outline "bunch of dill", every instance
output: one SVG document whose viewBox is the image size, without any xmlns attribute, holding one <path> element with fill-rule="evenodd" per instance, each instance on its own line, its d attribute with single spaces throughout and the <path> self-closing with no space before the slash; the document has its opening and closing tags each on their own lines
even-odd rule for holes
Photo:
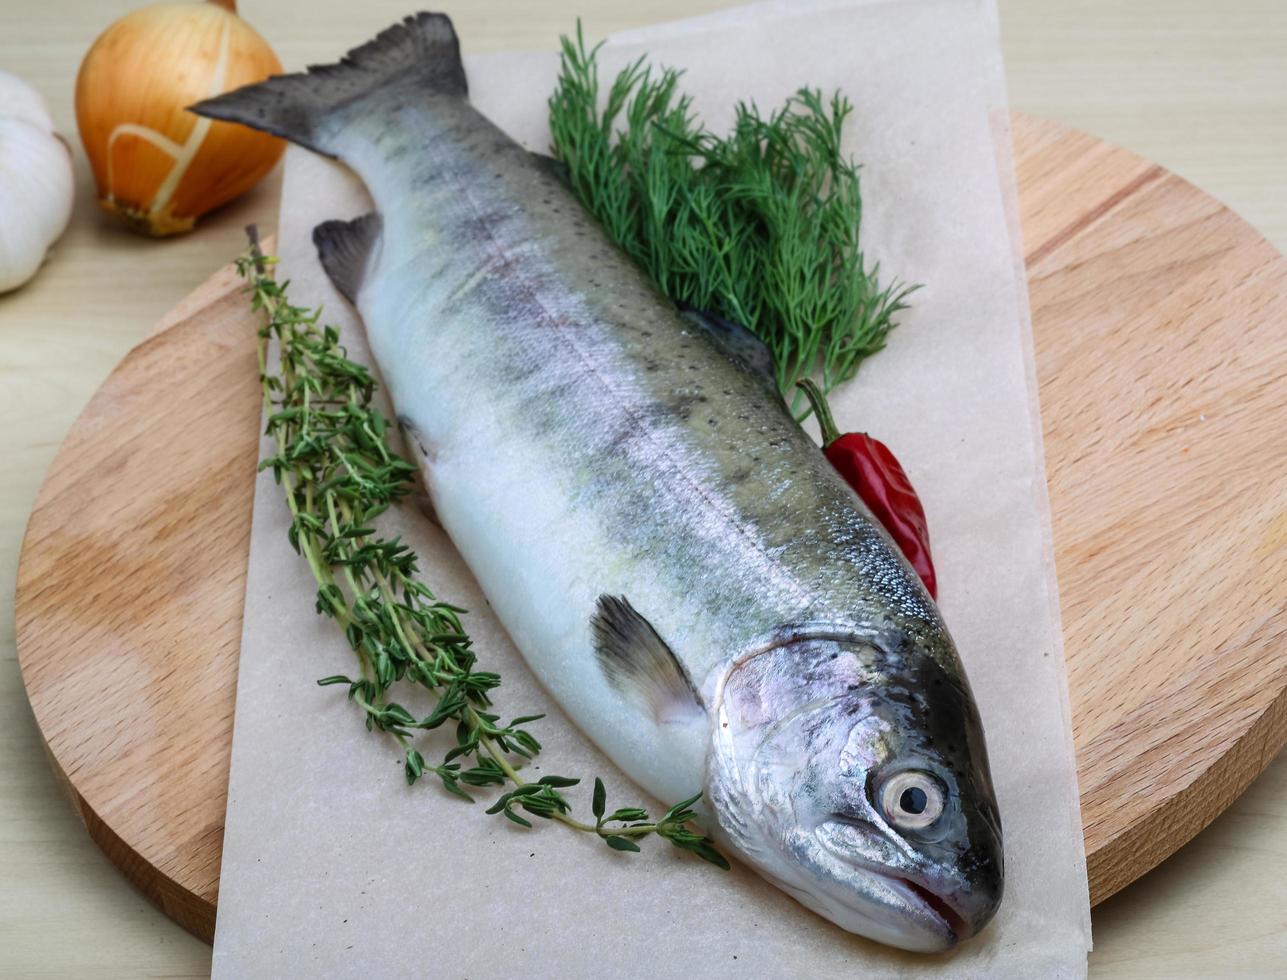
<svg viewBox="0 0 1287 980">
<path fill-rule="evenodd" d="M 549 103 L 553 153 L 565 166 L 571 188 L 610 236 L 645 268 L 662 291 L 677 301 L 743 324 L 764 340 L 774 357 L 780 391 L 794 393 L 798 379 L 818 372 L 824 392 L 853 377 L 863 360 L 882 348 L 913 287 L 894 282 L 881 288 L 876 265 L 866 265 L 859 238 L 862 210 L 858 166 L 841 153 L 842 126 L 853 107 L 839 92 L 826 101 L 818 90 L 802 89 L 766 118 L 754 104 L 739 103 L 731 132 L 723 138 L 708 131 L 695 118 L 690 97 L 679 90 L 681 72 L 669 68 L 656 73 L 641 57 L 618 74 L 601 104 L 596 47 L 587 49 L 579 23 L 575 42 L 564 36 L 559 83 Z"/>
</svg>

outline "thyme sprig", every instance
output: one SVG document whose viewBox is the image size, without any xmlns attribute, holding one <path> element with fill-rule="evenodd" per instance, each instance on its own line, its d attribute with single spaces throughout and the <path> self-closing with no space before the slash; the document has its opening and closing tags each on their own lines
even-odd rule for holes
<svg viewBox="0 0 1287 980">
<path fill-rule="evenodd" d="M 596 776 L 591 805 L 594 823 L 577 820 L 562 790 L 579 784 L 576 778 L 548 774 L 529 782 L 520 767 L 539 753 L 542 745 L 526 727 L 542 715 L 517 716 L 506 723 L 493 709 L 492 694 L 502 681 L 498 674 L 481 669 L 461 620 L 464 609 L 439 600 L 419 578 L 415 553 L 397 538 L 380 537 L 372 522 L 391 505 L 412 492 L 414 468 L 387 441 L 391 423 L 371 402 L 376 384 L 368 368 L 349 359 L 336 326 L 319 325 L 320 313 L 292 305 L 271 271 L 275 261 L 263 255 L 254 226 L 250 227 L 250 251 L 236 261 L 238 273 L 249 282 L 253 309 L 266 315 L 258 336 L 259 372 L 273 454 L 261 462 L 282 487 L 291 516 L 290 544 L 306 561 L 317 585 L 316 610 L 337 622 L 357 659 L 357 676 L 336 675 L 319 679 L 320 686 L 343 685 L 364 716 L 367 729 L 386 733 L 402 747 L 406 780 L 411 785 L 430 772 L 450 794 L 472 802 L 478 788 L 508 787 L 486 811 L 531 828 L 524 813 L 593 834 L 617 851 L 639 851 L 639 840 L 652 834 L 725 869 L 729 864 L 693 823 L 698 795 L 674 805 L 655 821 L 641 806 L 607 811 L 605 785 Z M 454 726 L 455 742 L 436 765 L 427 761 L 416 743 L 422 733 Z M 432 711 L 420 718 L 391 697 L 398 686 L 423 688 L 436 699 Z M 268 350 L 276 342 L 279 364 L 272 366 Z"/>
<path fill-rule="evenodd" d="M 818 372 L 824 392 L 852 378 L 864 359 L 881 349 L 914 288 L 895 281 L 881 287 L 878 264 L 867 265 L 859 240 L 862 211 L 858 166 L 841 153 L 842 128 L 853 107 L 839 92 L 826 101 L 818 90 L 802 89 L 766 118 L 754 104 L 739 103 L 731 132 L 723 138 L 705 129 L 696 118 L 691 97 L 680 92 L 681 71 L 652 69 L 642 57 L 618 73 L 601 105 L 596 47 L 587 49 L 579 21 L 575 41 L 563 36 L 560 77 L 548 105 L 554 155 L 566 165 L 570 187 L 609 235 L 644 267 L 662 291 L 679 302 L 744 324 L 764 340 L 774 357 L 779 388 L 804 416 L 809 410 L 794 387 L 800 378 Z"/>
</svg>

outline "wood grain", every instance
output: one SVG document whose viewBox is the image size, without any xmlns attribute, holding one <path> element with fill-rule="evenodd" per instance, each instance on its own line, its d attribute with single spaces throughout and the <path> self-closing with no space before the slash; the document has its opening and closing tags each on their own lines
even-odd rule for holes
<svg viewBox="0 0 1287 980">
<path fill-rule="evenodd" d="M 98 30 L 141 0 L 6 0 L 0 40 L 0 64 L 37 85 L 77 152 L 77 200 L 71 225 L 37 279 L 0 302 L 0 596 L 0 685 L 0 923 L 0 975 L 133 980 L 140 976 L 209 977 L 211 948 L 158 914 L 91 843 L 52 777 L 20 678 L 14 645 L 13 598 L 21 539 L 41 482 L 72 422 L 114 366 L 169 308 L 238 250 L 246 221 L 276 226 L 279 181 L 275 178 L 210 217 L 196 234 L 158 244 L 120 233 L 102 220 L 76 139 L 72 92 L 78 63 Z M 1008 84 L 1013 104 L 1128 146 L 1214 194 L 1287 253 L 1287 6 L 1279 0 L 1077 0 L 999 0 Z M 1287 975 L 1287 754 L 1282 752 L 1235 805 L 1170 860 L 1094 909 L 1095 949 L 1089 961 L 1092 977 Z M 476 49 L 546 48 L 581 15 L 588 36 L 709 11 L 731 0 L 555 0 L 517 5 L 513 0 L 476 0 L 451 6 Z M 291 68 L 328 61 L 356 38 L 367 37 L 409 10 L 406 0 L 368 0 L 360 4 L 318 4 L 312 0 L 238 0 L 238 10 L 268 38 Z M 75 942 L 67 941 L 67 923 L 75 922 Z"/>
<path fill-rule="evenodd" d="M 208 942 L 213 936 L 226 795 L 260 409 L 253 325 L 235 275 L 225 268 L 196 291 L 114 370 L 70 431 L 43 485 L 25 537 L 19 568 L 17 626 L 23 681 L 54 765 L 89 833 L 113 862 L 165 913 Z"/>
<path fill-rule="evenodd" d="M 1282 613 L 1287 562 L 1287 391 L 1287 263 L 1245 223 L 1195 188 L 1151 163 L 1055 124 L 1018 116 L 1015 137 L 1052 505 L 1093 901 L 1102 900 L 1173 852 L 1231 802 L 1287 739 L 1287 654 Z M 251 324 L 227 270 L 204 285 L 119 365 L 77 422 L 55 461 L 33 512 L 19 570 L 17 622 L 20 663 L 37 721 L 92 835 L 116 863 L 171 915 L 198 935 L 211 938 L 218 873 L 258 414 Z"/>
<path fill-rule="evenodd" d="M 1041 396 L 1092 898 L 1101 901 L 1170 854 L 1232 802 L 1284 743 L 1287 726 L 1287 386 L 1287 263 L 1262 237 L 1221 204 L 1160 167 L 1053 124 L 1036 122 L 1016 144 Z"/>
</svg>

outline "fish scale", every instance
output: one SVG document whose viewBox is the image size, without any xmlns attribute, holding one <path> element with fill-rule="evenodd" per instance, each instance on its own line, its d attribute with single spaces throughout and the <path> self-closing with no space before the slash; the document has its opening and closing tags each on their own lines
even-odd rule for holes
<svg viewBox="0 0 1287 980">
<path fill-rule="evenodd" d="M 398 286 L 400 262 L 367 270 L 366 290 L 395 297 L 392 309 L 358 295 L 374 351 L 399 410 L 440 453 L 519 440 L 546 450 L 530 462 L 568 503 L 568 548 L 585 541 L 590 527 L 634 556 L 636 576 L 666 576 L 672 595 L 700 595 L 709 618 L 728 623 L 721 649 L 693 646 L 688 667 L 700 679 L 770 628 L 811 614 L 866 621 L 904 605 L 908 616 L 935 621 L 900 558 L 762 379 L 728 356 L 656 291 L 630 259 L 605 240 L 550 168 L 515 144 L 462 100 L 437 107 L 429 101 L 397 111 L 396 139 L 379 144 L 371 135 L 379 120 L 367 116 L 336 140 L 338 149 L 370 143 L 382 151 L 380 162 L 358 167 L 374 187 L 417 188 L 435 206 L 419 208 L 415 220 L 392 223 L 382 246 L 390 254 L 415 253 L 419 241 L 456 243 L 447 262 L 409 289 Z M 598 592 L 640 595 L 640 582 L 624 576 L 601 579 L 579 617 L 587 625 Z M 412 138 L 424 143 L 412 170 L 382 182 L 382 172 L 411 156 L 401 149 Z M 514 543 L 526 534 L 501 512 L 491 515 L 501 536 Z M 433 350 L 433 362 L 402 369 L 406 350 Z M 445 409 L 454 393 L 459 403 L 478 402 L 470 422 Z M 659 609 L 652 616 L 661 631 L 683 629 Z M 821 513 L 830 535 L 811 533 Z M 450 391 L 450 377 L 465 379 L 458 394 Z M 732 564 L 741 570 L 736 577 L 717 574 Z M 453 518 L 438 506 L 449 533 Z"/>
<path fill-rule="evenodd" d="M 912 949 L 939 949 L 982 927 L 1000 900 L 1001 844 L 981 727 L 955 648 L 930 597 L 888 536 L 792 417 L 748 334 L 677 309 L 584 213 L 551 161 L 527 152 L 469 105 L 454 31 L 443 15 L 421 14 L 389 30 L 336 65 L 272 80 L 198 105 L 197 112 L 264 128 L 347 162 L 368 185 L 380 219 L 326 224 L 316 235 L 324 266 L 359 311 L 394 405 L 425 452 L 424 477 L 434 509 L 530 667 L 573 720 L 633 779 L 662 799 L 705 792 L 716 836 L 776 884 L 845 928 Z M 931 803 L 941 810 L 926 828 L 923 813 Z"/>
</svg>

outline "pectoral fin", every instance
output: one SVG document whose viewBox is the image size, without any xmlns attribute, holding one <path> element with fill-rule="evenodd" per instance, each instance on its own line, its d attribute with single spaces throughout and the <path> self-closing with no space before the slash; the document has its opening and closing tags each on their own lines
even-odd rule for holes
<svg viewBox="0 0 1287 980">
<path fill-rule="evenodd" d="M 619 693 L 636 703 L 659 723 L 686 721 L 705 712 L 695 687 L 683 666 L 650 623 L 623 597 L 600 595 L 591 623 L 597 657 L 606 678 Z"/>
</svg>

